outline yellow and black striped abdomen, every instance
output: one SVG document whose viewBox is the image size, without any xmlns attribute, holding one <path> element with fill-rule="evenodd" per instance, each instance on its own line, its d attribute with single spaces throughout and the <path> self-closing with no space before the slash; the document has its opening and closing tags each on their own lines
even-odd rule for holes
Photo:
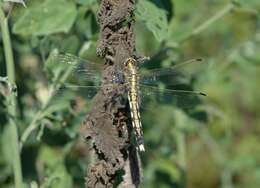
<svg viewBox="0 0 260 188">
<path fill-rule="evenodd" d="M 126 63 L 128 73 L 129 73 L 128 77 L 129 87 L 128 96 L 131 114 L 132 122 L 133 127 L 135 131 L 136 139 L 138 146 L 138 147 L 140 151 L 144 151 L 145 150 L 144 145 L 142 127 L 141 120 L 140 116 L 139 105 L 140 98 L 139 100 L 139 86 L 138 88 L 139 77 L 138 77 L 136 68 L 135 64 L 135 60 L 131 58 L 129 58 Z"/>
</svg>

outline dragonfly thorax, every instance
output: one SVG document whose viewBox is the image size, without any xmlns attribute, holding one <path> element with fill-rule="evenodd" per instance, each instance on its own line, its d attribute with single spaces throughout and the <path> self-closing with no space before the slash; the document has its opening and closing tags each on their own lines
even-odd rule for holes
<svg viewBox="0 0 260 188">
<path fill-rule="evenodd" d="M 124 84 L 125 81 L 124 74 L 120 72 L 114 72 L 112 76 L 112 83 L 119 84 Z"/>
</svg>

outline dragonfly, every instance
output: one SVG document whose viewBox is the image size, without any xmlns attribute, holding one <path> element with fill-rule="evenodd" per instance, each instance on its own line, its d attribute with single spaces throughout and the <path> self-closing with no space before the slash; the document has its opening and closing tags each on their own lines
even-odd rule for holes
<svg viewBox="0 0 260 188">
<path fill-rule="evenodd" d="M 137 62 L 134 58 L 127 58 L 123 64 L 123 68 L 116 69 L 110 80 L 105 84 L 113 86 L 124 86 L 129 103 L 131 115 L 132 125 L 134 129 L 138 151 L 145 151 L 143 135 L 140 112 L 140 104 L 148 98 L 163 99 L 160 101 L 167 103 L 174 103 L 184 108 L 190 107 L 194 105 L 194 101 L 196 101 L 201 97 L 207 96 L 203 93 L 198 91 L 180 89 L 180 87 L 172 88 L 172 87 L 180 85 L 188 82 L 187 77 L 185 80 L 185 71 L 196 68 L 201 67 L 200 63 L 204 63 L 201 58 L 196 59 L 192 59 L 176 65 L 165 68 L 154 69 L 142 71 L 139 68 Z M 83 92 L 85 94 L 89 97 L 93 97 L 98 90 L 102 87 L 105 87 L 103 83 L 101 87 L 101 85 L 104 81 L 101 75 L 102 65 L 92 62 L 70 54 L 60 54 L 52 56 L 52 61 L 54 65 L 61 66 L 69 74 L 66 82 L 62 83 L 62 87 L 59 88 L 57 93 L 60 93 L 65 90 L 70 90 Z M 171 85 L 171 88 L 165 88 L 162 84 L 166 79 L 167 85 Z M 188 74 L 192 75 L 195 73 L 190 73 Z"/>
</svg>

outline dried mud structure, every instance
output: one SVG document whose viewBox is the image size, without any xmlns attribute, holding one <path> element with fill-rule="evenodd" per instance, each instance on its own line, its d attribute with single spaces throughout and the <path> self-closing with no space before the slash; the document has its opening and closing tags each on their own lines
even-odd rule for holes
<svg viewBox="0 0 260 188">
<path fill-rule="evenodd" d="M 104 81 L 102 87 L 93 100 L 93 107 L 81 127 L 81 134 L 88 140 L 92 140 L 94 150 L 98 159 L 93 165 L 89 167 L 88 173 L 86 179 L 86 187 L 90 188 L 115 187 L 125 187 L 129 188 L 138 186 L 140 182 L 140 161 L 137 151 L 130 141 L 132 130 L 128 104 L 124 95 L 125 90 L 121 88 L 112 88 L 107 86 L 113 78 L 117 67 L 122 67 L 126 59 L 130 57 L 137 59 L 142 58 L 136 54 L 135 41 L 135 37 L 133 32 L 135 0 L 101 0 L 100 9 L 97 16 L 98 22 L 100 26 L 100 34 L 97 49 L 97 54 L 105 60 L 102 76 Z"/>
</svg>

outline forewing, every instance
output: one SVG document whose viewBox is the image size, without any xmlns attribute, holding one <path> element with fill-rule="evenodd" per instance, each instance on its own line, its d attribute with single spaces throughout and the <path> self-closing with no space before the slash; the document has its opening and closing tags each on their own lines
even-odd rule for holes
<svg viewBox="0 0 260 188">
<path fill-rule="evenodd" d="M 62 70 L 68 74 L 66 80 L 72 81 L 77 84 L 86 85 L 85 82 L 91 81 L 96 83 L 101 81 L 101 65 L 96 63 L 91 62 L 78 57 L 70 54 L 56 54 L 51 56 L 51 63 L 55 66 L 62 67 Z"/>
<path fill-rule="evenodd" d="M 167 85 L 172 86 L 182 84 L 189 84 L 192 78 L 201 72 L 205 66 L 205 62 L 201 59 L 200 58 L 196 59 L 192 59 L 182 63 L 177 64 L 177 65 L 166 68 L 162 68 L 156 69 L 146 70 L 142 72 L 140 72 L 140 83 L 149 85 L 153 86 L 157 86 L 158 84 L 163 82 Z"/>
<path fill-rule="evenodd" d="M 54 104 L 67 103 L 69 102 L 70 106 L 74 108 L 75 111 L 81 111 L 86 109 L 87 108 L 89 109 L 92 103 L 92 99 L 97 93 L 101 88 L 100 86 L 85 86 L 75 85 L 67 83 L 66 83 L 51 91 L 53 92 L 51 92 L 52 98 L 51 96 L 52 101 Z"/>
<path fill-rule="evenodd" d="M 79 96 L 87 100 L 90 99 L 92 99 L 101 88 L 101 86 L 85 86 L 75 85 L 67 83 L 66 83 L 62 85 L 51 94 L 57 97 L 67 94 L 69 95 L 67 96 L 71 96 L 70 98 L 76 97 Z"/>
</svg>

